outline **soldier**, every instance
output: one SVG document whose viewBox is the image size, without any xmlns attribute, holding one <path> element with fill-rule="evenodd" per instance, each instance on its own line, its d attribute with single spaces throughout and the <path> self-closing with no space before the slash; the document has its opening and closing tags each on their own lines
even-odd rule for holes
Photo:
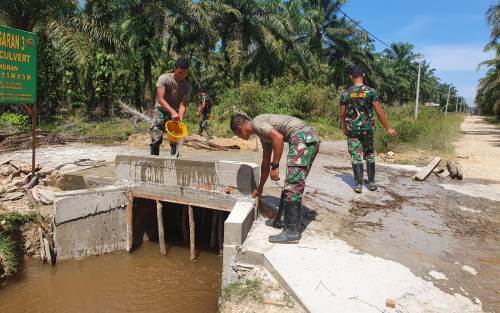
<svg viewBox="0 0 500 313">
<path fill-rule="evenodd" d="M 291 116 L 268 114 L 259 115 L 252 120 L 241 114 L 237 114 L 232 117 L 230 126 L 232 131 L 239 137 L 246 140 L 254 134 L 260 138 L 263 149 L 260 183 L 252 195 L 257 196 L 261 195 L 266 181 L 270 173 L 272 180 L 276 181 L 280 180 L 279 163 L 282 155 L 284 142 L 288 142 L 289 150 L 287 158 L 287 171 L 284 189 L 282 194 L 284 215 L 284 230 L 279 234 L 268 237 L 270 242 L 279 243 L 298 243 L 301 237 L 300 231 L 302 215 L 302 197 L 305 187 L 305 182 L 314 160 L 319 150 L 320 141 L 314 130 L 299 119 Z M 279 228 L 281 226 L 275 223 L 275 227 Z"/>
<path fill-rule="evenodd" d="M 213 139 L 210 131 L 208 127 L 208 121 L 211 117 L 211 111 L 212 101 L 210 97 L 206 92 L 200 90 L 199 95 L 200 101 L 197 114 L 200 118 L 199 125 L 199 129 L 198 134 L 201 136 L 204 130 L 208 136 L 209 139 Z"/>
<path fill-rule="evenodd" d="M 186 80 L 189 70 L 189 63 L 185 58 L 180 58 L 176 61 L 173 73 L 163 74 L 159 77 L 156 85 L 157 89 L 157 93 L 155 107 L 155 117 L 150 130 L 151 140 L 150 147 L 151 151 L 151 155 L 159 155 L 160 147 L 163 140 L 163 134 L 165 130 L 165 123 L 170 119 L 179 121 L 183 121 L 186 108 L 188 104 L 191 93 L 191 85 Z M 179 157 L 176 143 L 170 143 L 171 151 L 171 155 Z"/>
<path fill-rule="evenodd" d="M 374 110 L 377 115 L 382 125 L 389 135 L 394 137 L 398 134 L 394 129 L 390 128 L 385 114 L 382 108 L 378 97 L 374 89 L 364 85 L 365 72 L 362 66 L 354 65 L 349 68 L 348 74 L 352 82 L 352 86 L 345 90 L 342 95 L 340 101 L 340 121 L 342 130 L 347 137 L 348 149 L 351 159 L 355 183 L 354 191 L 357 193 L 362 193 L 363 171 L 363 159 L 367 162 L 368 185 L 368 189 L 372 191 L 377 189 L 375 182 L 375 155 L 373 146 L 374 124 Z"/>
</svg>

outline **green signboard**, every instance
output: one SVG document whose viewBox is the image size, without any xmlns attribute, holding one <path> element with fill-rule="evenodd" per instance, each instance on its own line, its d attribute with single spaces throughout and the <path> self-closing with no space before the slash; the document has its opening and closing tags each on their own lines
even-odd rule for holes
<svg viewBox="0 0 500 313">
<path fill-rule="evenodd" d="M 25 104 L 32 104 L 36 102 L 36 79 L 37 57 L 37 43 L 36 34 L 3 26 L 0 26 L 0 103 Z"/>
</svg>

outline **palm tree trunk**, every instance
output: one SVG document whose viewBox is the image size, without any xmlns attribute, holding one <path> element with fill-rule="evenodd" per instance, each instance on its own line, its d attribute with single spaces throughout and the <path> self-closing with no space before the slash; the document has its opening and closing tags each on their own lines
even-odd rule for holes
<svg viewBox="0 0 500 313">
<path fill-rule="evenodd" d="M 152 90 L 151 92 L 152 84 L 152 74 L 151 70 L 152 66 L 152 58 L 150 54 L 147 54 L 143 60 L 144 85 L 144 103 L 148 109 L 151 105 L 152 99 Z"/>
</svg>

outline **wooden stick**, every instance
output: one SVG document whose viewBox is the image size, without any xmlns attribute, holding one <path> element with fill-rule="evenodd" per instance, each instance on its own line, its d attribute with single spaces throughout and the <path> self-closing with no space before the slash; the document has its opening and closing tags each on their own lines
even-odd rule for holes
<svg viewBox="0 0 500 313">
<path fill-rule="evenodd" d="M 256 221 L 259 217 L 259 206 L 260 198 L 261 197 L 257 196 L 255 198 L 255 202 L 254 206 L 255 204 L 254 213 L 254 221 Z"/>
<path fill-rule="evenodd" d="M 133 242 L 133 201 L 134 197 L 132 193 L 130 191 L 127 196 L 128 196 L 127 213 L 127 245 L 126 250 L 130 252 L 132 250 Z"/>
<path fill-rule="evenodd" d="M 223 250 L 224 232 L 224 213 L 223 211 L 219 211 L 217 212 L 218 218 L 218 240 L 219 254 L 221 255 L 223 254 Z"/>
<path fill-rule="evenodd" d="M 184 242 L 187 242 L 189 233 L 188 235 L 187 222 L 187 218 L 186 211 L 183 206 L 181 209 L 181 226 Z"/>
<path fill-rule="evenodd" d="M 216 232 L 217 230 L 217 219 L 218 213 L 217 215 L 217 210 L 211 210 L 212 214 L 211 232 L 210 243 L 210 247 L 213 248 L 215 247 L 217 238 Z"/>
<path fill-rule="evenodd" d="M 192 261 L 196 258 L 195 245 L 195 223 L 193 215 L 193 210 L 192 206 L 189 205 L 188 208 L 189 221 L 190 239 L 190 251 L 191 261 Z"/>
<path fill-rule="evenodd" d="M 160 201 L 156 201 L 157 214 L 158 232 L 159 239 L 160 251 L 161 255 L 166 255 L 166 248 L 164 231 L 163 216 L 163 207 L 161 202 Z"/>
</svg>

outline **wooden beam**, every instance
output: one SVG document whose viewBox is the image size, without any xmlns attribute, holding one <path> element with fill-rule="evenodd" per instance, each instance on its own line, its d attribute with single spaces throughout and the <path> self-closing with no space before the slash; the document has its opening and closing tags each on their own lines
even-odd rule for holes
<svg viewBox="0 0 500 313">
<path fill-rule="evenodd" d="M 156 201 L 157 216 L 158 232 L 159 239 L 160 251 L 161 255 L 166 255 L 166 251 L 165 236 L 164 232 L 163 215 L 163 206 L 161 202 L 160 201 Z"/>
<path fill-rule="evenodd" d="M 230 200 L 234 202 L 230 204 L 224 205 L 226 204 L 218 205 L 214 205 L 210 202 L 187 201 L 178 197 L 174 196 L 164 196 L 152 194 L 147 193 L 138 191 L 133 191 L 134 197 L 149 199 L 167 202 L 177 203 L 179 204 L 195 206 L 230 212 L 236 201 Z"/>
<path fill-rule="evenodd" d="M 191 261 L 192 261 L 196 258 L 195 243 L 195 223 L 193 213 L 193 208 L 192 206 L 188 206 L 189 223 L 190 237 L 190 253 Z"/>
<path fill-rule="evenodd" d="M 188 240 L 188 235 L 189 237 L 187 222 L 188 224 L 188 218 L 186 210 L 185 210 L 183 206 L 181 209 L 181 228 L 183 236 L 184 242 L 187 242 Z"/>
<path fill-rule="evenodd" d="M 441 158 L 437 157 L 435 157 L 427 166 L 422 169 L 415 175 L 413 177 L 414 180 L 421 181 L 425 180 L 428 176 L 440 162 Z"/>
<path fill-rule="evenodd" d="M 133 242 L 133 203 L 134 197 L 133 195 L 130 191 L 127 195 L 128 199 L 127 210 L 127 235 L 126 250 L 130 252 L 132 250 Z"/>
<path fill-rule="evenodd" d="M 215 247 L 217 240 L 217 223 L 218 213 L 216 210 L 212 210 L 211 213 L 212 217 L 211 228 L 210 247 L 213 248 Z"/>
<path fill-rule="evenodd" d="M 217 212 L 218 218 L 218 240 L 219 254 L 221 255 L 223 254 L 223 250 L 224 232 L 224 212 L 220 211 Z"/>
</svg>

